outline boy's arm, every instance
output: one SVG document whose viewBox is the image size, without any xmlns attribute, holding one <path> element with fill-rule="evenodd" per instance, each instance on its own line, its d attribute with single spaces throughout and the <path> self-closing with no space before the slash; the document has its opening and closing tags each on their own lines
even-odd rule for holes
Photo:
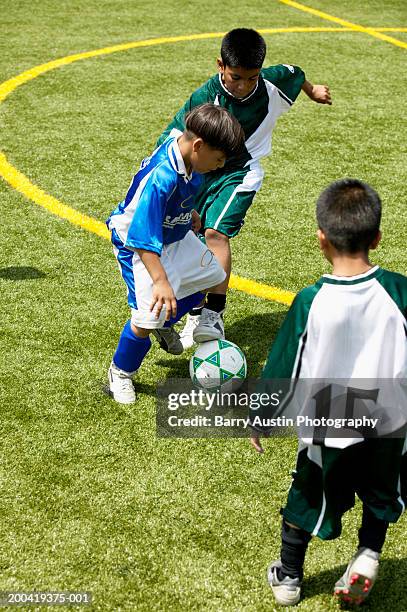
<svg viewBox="0 0 407 612">
<path fill-rule="evenodd" d="M 156 319 L 158 319 L 164 304 L 166 308 L 166 321 L 177 315 L 177 301 L 172 287 L 168 280 L 165 270 L 162 265 L 158 253 L 144 249 L 139 249 L 135 248 L 142 262 L 146 268 L 153 282 L 152 300 L 150 306 L 150 311 L 156 310 Z M 193 218 L 192 228 L 195 233 L 199 231 L 201 224 L 200 216 L 194 209 L 192 212 L 192 220 Z"/>
<path fill-rule="evenodd" d="M 302 86 L 305 80 L 305 75 L 302 69 L 298 66 L 286 64 L 281 64 L 270 66 L 261 70 L 261 74 L 265 80 L 270 82 L 278 88 L 281 98 L 282 112 L 287 111 L 297 98 L 301 91 Z"/>
<path fill-rule="evenodd" d="M 262 69 L 261 73 L 265 79 L 273 83 L 279 90 L 283 94 L 288 98 L 285 103 L 282 100 L 282 112 L 287 111 L 302 90 L 314 101 L 318 103 L 331 105 L 332 103 L 329 88 L 324 85 L 314 85 L 306 80 L 303 70 L 298 66 L 286 64 L 281 64 Z"/>
<path fill-rule="evenodd" d="M 142 249 L 136 249 L 137 252 L 142 262 L 146 268 L 153 282 L 152 300 L 150 306 L 150 312 L 155 308 L 155 318 L 158 319 L 164 304 L 166 308 L 166 321 L 176 316 L 177 308 L 177 301 L 172 287 L 169 282 L 165 271 L 161 263 L 159 255 L 154 252 Z"/>
<path fill-rule="evenodd" d="M 132 185 L 129 194 L 125 197 L 132 198 L 128 206 L 134 206 L 134 215 L 128 231 L 125 246 L 137 252 L 153 281 L 152 301 L 150 305 L 150 311 L 156 308 L 155 316 L 157 320 L 164 305 L 166 309 L 166 320 L 176 315 L 177 305 L 175 295 L 160 260 L 163 244 L 163 225 L 168 197 L 173 191 L 176 185 L 173 174 L 164 163 L 153 170 L 138 197 L 132 190 Z"/>
<path fill-rule="evenodd" d="M 332 105 L 331 94 L 328 86 L 324 85 L 314 85 L 307 80 L 305 80 L 302 86 L 302 89 L 307 96 L 313 101 L 317 103 L 324 104 Z"/>
<path fill-rule="evenodd" d="M 153 171 L 143 188 L 139 196 L 130 191 L 126 199 L 129 198 L 129 206 L 134 207 L 134 214 L 126 238 L 123 245 L 133 250 L 139 249 L 154 252 L 160 257 L 163 245 L 163 223 L 168 198 L 175 186 L 173 174 L 163 164 Z"/>
</svg>

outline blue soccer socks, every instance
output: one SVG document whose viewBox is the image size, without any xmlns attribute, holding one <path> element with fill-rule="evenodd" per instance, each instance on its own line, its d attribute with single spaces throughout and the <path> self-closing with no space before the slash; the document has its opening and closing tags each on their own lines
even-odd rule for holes
<svg viewBox="0 0 407 612">
<path fill-rule="evenodd" d="M 121 370 L 131 375 L 138 370 L 144 358 L 148 352 L 151 346 L 151 341 L 149 337 L 141 338 L 134 333 L 131 327 L 131 322 L 129 319 L 124 326 L 113 359 L 114 365 Z M 177 301 L 177 316 L 164 324 L 164 327 L 169 327 L 179 320 L 183 316 L 194 306 L 200 303 L 205 295 L 199 292 Z"/>
<path fill-rule="evenodd" d="M 131 374 L 138 370 L 144 358 L 148 352 L 151 346 L 151 341 L 149 337 L 143 338 L 138 337 L 132 330 L 130 320 L 128 320 L 124 326 L 119 341 L 113 360 L 114 364 L 120 369 L 127 373 Z"/>
</svg>

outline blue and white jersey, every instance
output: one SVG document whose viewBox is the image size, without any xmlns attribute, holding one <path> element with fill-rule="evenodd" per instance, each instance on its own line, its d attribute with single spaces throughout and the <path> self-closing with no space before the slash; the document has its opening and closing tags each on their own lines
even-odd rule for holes
<svg viewBox="0 0 407 612">
<path fill-rule="evenodd" d="M 174 129 L 168 138 L 148 157 L 143 160 L 137 173 L 134 177 L 125 198 L 111 214 L 106 223 L 109 230 L 115 230 L 124 247 L 131 249 L 144 249 L 161 255 L 162 247 L 183 239 L 192 226 L 192 209 L 194 208 L 195 196 L 201 184 L 202 178 L 196 172 L 188 176 L 177 141 L 182 132 Z"/>
</svg>

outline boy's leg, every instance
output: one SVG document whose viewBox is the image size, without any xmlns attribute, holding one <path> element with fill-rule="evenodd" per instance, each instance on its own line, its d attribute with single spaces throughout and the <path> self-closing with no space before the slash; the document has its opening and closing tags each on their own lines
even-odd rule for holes
<svg viewBox="0 0 407 612">
<path fill-rule="evenodd" d="M 222 316 L 226 307 L 226 296 L 231 270 L 231 253 L 229 237 L 214 230 L 210 229 L 205 231 L 205 242 L 207 247 L 213 254 L 226 273 L 225 281 L 210 289 L 206 295 L 206 299 L 199 305 L 189 311 L 187 321 L 180 335 L 181 342 L 184 349 L 190 348 L 197 342 L 199 343 L 215 339 L 224 338 L 224 326 Z"/>
<path fill-rule="evenodd" d="M 150 317 L 149 308 L 151 300 L 151 295 L 152 281 L 145 267 L 136 253 L 124 247 L 119 238 L 117 233 L 114 229 L 112 232 L 112 240 L 114 251 L 122 277 L 127 286 L 127 293 L 128 303 L 133 312 L 134 324 L 142 329 L 143 323 L 147 323 L 146 328 L 162 327 L 164 322 L 152 324 L 147 322 Z M 161 347 L 168 352 L 174 354 L 181 354 L 183 350 L 178 333 L 170 327 L 158 338 Z M 137 318 L 137 312 L 141 310 L 149 316 L 143 321 L 143 316 Z M 173 287 L 176 290 L 178 286 L 176 278 Z"/>
<path fill-rule="evenodd" d="M 354 603 L 359 604 L 363 602 L 369 594 L 377 577 L 379 568 L 379 558 L 384 544 L 389 523 L 381 519 L 377 518 L 367 505 L 363 504 L 362 526 L 359 530 L 359 546 L 357 551 L 349 563 L 343 575 L 335 584 L 334 592 L 340 599 L 346 603 Z"/>
<path fill-rule="evenodd" d="M 226 272 L 226 277 L 223 283 L 212 289 L 210 293 L 208 293 L 206 303 L 208 307 L 210 296 L 219 296 L 224 295 L 226 300 L 226 294 L 230 278 L 232 261 L 231 255 L 230 240 L 229 236 L 223 234 L 216 230 L 210 228 L 205 231 L 205 242 L 210 251 L 212 251 L 220 264 Z"/>
<path fill-rule="evenodd" d="M 209 288 L 216 287 L 224 281 L 226 274 L 214 255 L 208 248 L 191 230 L 183 240 L 168 246 L 165 255 L 164 266 L 170 283 L 173 284 L 171 279 L 177 277 L 178 289 L 177 297 L 178 305 L 177 318 L 169 321 L 166 325 L 174 323 L 186 313 L 203 302 L 204 294 Z M 223 337 L 223 324 L 221 329 L 217 331 L 217 337 Z M 215 339 L 214 335 L 206 339 Z"/>
<path fill-rule="evenodd" d="M 389 526 L 389 522 L 378 518 L 375 515 L 366 504 L 363 504 L 363 508 L 362 523 L 358 533 L 359 543 L 359 548 L 367 548 L 379 553 L 381 553 L 385 540 L 387 532 Z"/>
<path fill-rule="evenodd" d="M 151 341 L 149 337 L 150 330 L 146 330 L 132 325 L 130 319 L 124 326 L 108 373 L 109 381 L 109 389 L 110 393 L 115 400 L 120 403 L 127 404 L 134 403 L 136 398 L 132 381 L 132 377 L 139 368 L 144 358 L 148 352 L 151 346 Z"/>
<path fill-rule="evenodd" d="M 153 330 L 153 334 L 158 341 L 162 349 L 171 354 L 177 355 L 181 354 L 185 348 L 189 348 L 189 346 L 185 346 L 180 335 L 172 326 L 181 319 L 186 314 L 190 312 L 194 313 L 194 308 L 200 305 L 205 300 L 205 294 L 199 292 L 195 294 L 177 301 L 177 316 L 166 322 L 162 328 Z M 199 308 L 199 315 L 202 311 L 202 308 Z"/>
<path fill-rule="evenodd" d="M 196 342 L 200 342 L 221 337 L 219 329 L 223 329 L 222 314 L 226 307 L 226 296 L 231 270 L 231 258 L 230 239 L 238 234 L 244 222 L 245 215 L 262 183 L 263 172 L 258 162 L 246 168 L 234 171 L 214 173 L 214 176 L 206 180 L 198 199 L 197 208 L 202 220 L 202 228 L 207 246 L 214 254 L 226 273 L 226 279 L 208 292 L 203 311 L 196 310 L 191 312 L 186 325 L 181 334 L 181 340 L 185 348 L 192 346 Z M 201 319 L 196 318 L 202 314 Z"/>
<path fill-rule="evenodd" d="M 201 310 L 196 310 L 190 313 L 191 316 L 197 316 L 191 329 L 190 326 L 190 317 L 185 329 L 181 332 L 182 342 L 185 347 L 189 347 L 196 343 L 201 343 L 206 341 L 224 338 L 224 330 L 223 315 L 226 308 L 227 296 L 227 292 L 231 271 L 231 257 L 230 240 L 229 236 L 211 228 L 205 230 L 205 241 L 208 248 L 213 253 L 226 274 L 225 280 L 221 283 L 209 289 L 207 293 L 205 302 L 202 306 Z"/>
<path fill-rule="evenodd" d="M 306 445 L 300 441 L 296 466 L 286 505 L 281 512 L 283 516 L 282 533 L 281 558 L 272 563 L 268 571 L 268 579 L 276 599 L 281 605 L 295 605 L 300 599 L 301 584 L 305 554 L 312 535 L 316 535 L 323 539 L 331 539 L 339 536 L 341 531 L 341 518 L 344 512 L 353 505 L 354 496 L 345 475 L 343 463 L 343 453 L 337 449 L 328 449 L 318 445 Z"/>
<path fill-rule="evenodd" d="M 195 310 L 189 314 L 194 315 L 199 315 L 194 322 L 196 323 L 191 331 L 193 336 L 189 339 L 186 338 L 188 327 L 188 324 L 182 334 L 182 342 L 192 346 L 194 342 L 200 343 L 210 340 L 224 338 L 224 325 L 222 316 L 226 307 L 226 296 L 231 270 L 231 254 L 229 237 L 213 229 L 207 229 L 205 232 L 205 239 L 206 245 L 214 255 L 224 270 L 226 274 L 225 280 L 220 284 L 210 289 L 207 294 L 205 302 L 200 312 Z"/>
<path fill-rule="evenodd" d="M 151 347 L 150 333 L 154 334 L 160 342 L 170 342 L 165 333 L 170 330 L 171 325 L 177 322 L 180 318 L 186 314 L 192 306 L 200 302 L 204 296 L 201 292 L 177 301 L 177 317 L 164 324 L 164 327 L 157 329 L 146 329 L 135 325 L 128 321 L 123 328 L 116 351 L 109 369 L 109 387 L 110 393 L 114 399 L 120 403 L 128 404 L 134 402 L 136 398 L 132 381 L 132 377 L 139 368 L 144 358 Z"/>
<path fill-rule="evenodd" d="M 298 604 L 301 594 L 301 583 L 303 576 L 303 568 L 306 552 L 311 536 L 308 532 L 294 525 L 287 522 L 283 518 L 282 525 L 282 541 L 280 559 L 272 563 L 268 570 L 268 580 L 277 602 L 281 605 L 289 606 Z"/>
<path fill-rule="evenodd" d="M 369 594 L 378 575 L 380 554 L 384 543 L 389 523 L 397 521 L 403 510 L 403 505 L 406 501 L 403 497 L 402 485 L 404 476 L 407 446 L 404 439 L 391 438 L 366 440 L 361 444 L 356 445 L 355 450 L 358 455 L 354 463 L 358 466 L 356 488 L 358 494 L 363 504 L 362 524 L 359 530 L 359 546 L 357 551 L 350 561 L 343 575 L 336 583 L 334 591 L 337 596 L 345 602 L 358 604 L 363 602 Z"/>
<path fill-rule="evenodd" d="M 292 524 L 287 522 L 283 518 L 282 523 L 282 532 L 281 561 L 281 570 L 277 573 L 281 579 L 287 576 L 294 578 L 298 578 L 302 581 L 303 575 L 303 567 L 307 548 L 311 538 L 311 534 L 304 530 Z"/>
</svg>

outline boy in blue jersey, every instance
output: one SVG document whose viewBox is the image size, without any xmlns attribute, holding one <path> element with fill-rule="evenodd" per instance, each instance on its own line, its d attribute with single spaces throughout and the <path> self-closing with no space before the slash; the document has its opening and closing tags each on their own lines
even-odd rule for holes
<svg viewBox="0 0 407 612">
<path fill-rule="evenodd" d="M 205 307 L 192 310 L 180 338 L 185 349 L 194 343 L 222 337 L 224 330 L 222 316 L 226 306 L 226 295 L 231 269 L 230 239 L 238 234 L 244 222 L 245 215 L 262 183 L 263 177 L 261 159 L 270 153 L 273 128 L 279 117 L 289 110 L 302 90 L 313 102 L 331 105 L 330 89 L 324 85 L 314 85 L 307 80 L 301 67 L 284 64 L 262 68 L 266 53 L 266 43 L 260 34 L 253 29 L 237 28 L 227 33 L 221 43 L 221 56 L 217 61 L 219 73 L 211 78 L 192 94 L 160 137 L 158 143 L 163 142 L 173 128 L 183 129 L 186 113 L 196 106 L 209 101 L 225 108 L 238 119 L 245 133 L 245 145 L 241 154 L 229 159 L 223 168 L 206 174 L 195 204 L 202 220 L 202 233 L 210 250 L 214 253 L 226 272 L 226 279 L 207 295 Z"/>
<path fill-rule="evenodd" d="M 346 400 L 345 412 L 355 413 L 350 400 L 368 400 L 381 424 L 376 430 L 347 428 L 336 435 L 328 427 L 325 433 L 313 430 L 300 434 L 296 468 L 286 504 L 282 511 L 282 538 L 280 558 L 269 566 L 268 580 L 279 605 L 294 605 L 299 601 L 306 551 L 312 536 L 327 540 L 340 537 L 344 513 L 354 506 L 356 493 L 362 503 L 362 520 L 358 535 L 358 549 L 334 587 L 334 592 L 343 602 L 358 605 L 367 598 L 378 575 L 380 555 L 389 525 L 399 519 L 407 504 L 406 382 L 407 378 L 407 277 L 375 266 L 369 261 L 369 250 L 376 248 L 380 240 L 381 201 L 378 195 L 370 186 L 355 179 L 345 179 L 333 183 L 320 195 L 317 204 L 318 235 L 321 249 L 333 268 L 332 274 L 324 274 L 315 284 L 304 289 L 297 295 L 271 348 L 262 376 L 265 385 L 272 385 L 272 379 L 289 379 L 322 380 L 329 397 L 324 406 L 324 414 L 331 417 L 338 408 L 332 395 L 332 388 L 337 382 Z M 258 421 L 256 411 L 251 412 L 253 428 L 267 426 L 267 421 Z M 264 451 L 256 434 L 250 442 L 258 452 Z M 387 404 L 383 397 L 386 391 L 383 381 L 392 381 Z M 391 405 L 387 413 L 380 407 Z"/>
<path fill-rule="evenodd" d="M 142 161 L 139 172 L 135 175 L 125 198 L 111 214 L 107 222 L 120 271 L 127 286 L 128 302 L 131 309 L 131 319 L 125 324 L 108 373 L 110 394 L 117 402 L 127 404 L 136 401 L 132 379 L 151 346 L 149 335 L 153 333 L 162 345 L 176 355 L 182 352 L 182 346 L 171 326 L 191 308 L 202 300 L 204 291 L 224 280 L 226 274 L 213 255 L 195 234 L 200 225 L 199 215 L 194 211 L 195 197 L 201 183 L 201 174 L 221 168 L 228 156 L 238 153 L 243 145 L 243 134 L 240 124 L 228 111 L 212 104 L 205 104 L 196 108 L 187 116 L 184 131 L 174 131 L 152 155 Z"/>
</svg>

